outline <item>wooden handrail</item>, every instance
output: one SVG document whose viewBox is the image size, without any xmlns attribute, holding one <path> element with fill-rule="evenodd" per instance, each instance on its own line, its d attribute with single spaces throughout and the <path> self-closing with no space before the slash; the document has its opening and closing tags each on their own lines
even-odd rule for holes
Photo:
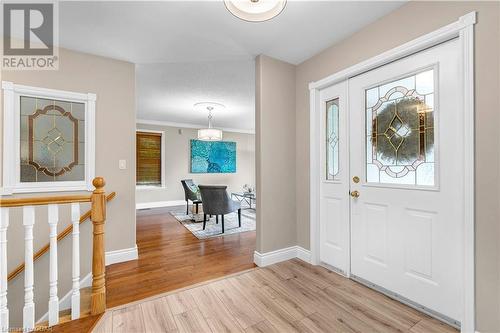
<svg viewBox="0 0 500 333">
<path fill-rule="evenodd" d="M 16 267 L 8 276 L 8 281 L 14 278 L 18 275 L 23 271 L 25 267 L 25 262 Z M 36 260 L 46 253 L 47 253 L 50 248 L 49 242 L 33 255 L 33 260 Z M 74 226 L 70 225 L 62 231 L 57 237 L 58 241 L 64 238 L 72 232 Z M 91 217 L 91 210 L 89 210 L 81 216 L 79 223 L 81 224 Z M 116 195 L 116 192 L 112 192 L 105 198 L 108 202 L 114 199 Z M 83 201 L 56 202 L 58 203 L 86 202 L 90 200 L 90 196 L 85 196 L 89 200 Z M 16 205 L 12 206 L 2 206 L 5 207 L 9 207 L 24 206 L 22 205 Z M 10 201 L 15 200 L 20 200 L 18 199 L 5 199 Z M 69 198 L 67 197 L 53 197 L 56 198 Z M 33 205 L 33 203 L 30 203 L 26 205 Z M 85 197 L 83 196 L 75 196 L 78 197 Z M 50 202 L 51 204 L 55 202 Z"/>
<path fill-rule="evenodd" d="M 0 207 L 10 207 L 33 206 L 54 204 L 67 204 L 72 203 L 91 202 L 91 195 L 74 195 L 72 196 L 64 196 L 42 197 L 36 197 L 4 199 L 0 199 Z"/>
</svg>

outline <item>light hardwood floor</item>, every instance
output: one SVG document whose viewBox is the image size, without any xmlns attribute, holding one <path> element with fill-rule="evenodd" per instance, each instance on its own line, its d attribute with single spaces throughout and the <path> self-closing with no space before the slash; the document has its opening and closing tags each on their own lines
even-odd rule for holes
<svg viewBox="0 0 500 333">
<path fill-rule="evenodd" d="M 455 329 L 349 279 L 344 278 L 323 268 L 310 265 L 297 259 L 262 268 L 256 268 L 220 279 L 115 308 L 109 311 L 100 321 L 94 331 L 98 333 L 123 332 L 201 332 L 205 333 L 236 332 L 365 332 L 456 333 Z"/>
<path fill-rule="evenodd" d="M 106 285 L 107 307 L 111 308 L 163 293 L 246 270 L 255 267 L 253 263 L 253 255 L 255 248 L 255 231 L 235 234 L 203 240 L 199 240 L 177 221 L 168 211 L 173 210 L 179 210 L 184 211 L 185 207 L 162 208 L 137 211 L 137 245 L 140 259 L 132 261 L 106 266 Z M 72 321 L 53 327 L 52 332 L 59 333 L 89 332 L 101 316 L 91 316 L 78 320 Z"/>
</svg>

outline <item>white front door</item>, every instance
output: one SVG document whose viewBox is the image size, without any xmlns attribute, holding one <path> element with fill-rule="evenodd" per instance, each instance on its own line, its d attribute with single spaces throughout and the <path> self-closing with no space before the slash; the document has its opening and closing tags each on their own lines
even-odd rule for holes
<svg viewBox="0 0 500 333">
<path fill-rule="evenodd" d="M 458 40 L 452 40 L 355 77 L 349 80 L 350 184 L 351 194 L 358 197 L 351 197 L 351 271 L 353 275 L 454 320 L 461 319 L 462 293 L 461 248 L 463 217 L 461 213 L 464 202 L 463 165 L 464 123 L 459 84 L 460 80 L 459 45 Z M 351 180 L 356 175 L 361 181 L 357 183 Z"/>
<path fill-rule="evenodd" d="M 349 260 L 349 195 L 349 176 L 348 139 L 347 126 L 348 122 L 347 97 L 347 82 L 342 82 L 322 90 L 320 94 L 320 111 L 321 115 L 320 130 L 321 141 L 320 146 L 321 156 L 320 205 L 320 260 L 347 275 Z"/>
</svg>

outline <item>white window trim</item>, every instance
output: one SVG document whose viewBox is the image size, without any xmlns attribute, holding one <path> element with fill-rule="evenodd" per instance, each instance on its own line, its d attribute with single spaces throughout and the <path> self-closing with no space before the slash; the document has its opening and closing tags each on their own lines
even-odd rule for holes
<svg viewBox="0 0 500 333">
<path fill-rule="evenodd" d="M 2 81 L 3 96 L 4 100 L 3 109 L 3 119 L 4 123 L 3 132 L 3 176 L 2 187 L 0 190 L 1 195 L 10 195 L 16 193 L 28 193 L 74 191 L 93 191 L 92 181 L 95 176 L 95 109 L 96 95 L 91 93 L 80 93 L 27 86 L 15 84 L 7 81 Z M 20 142 L 19 138 L 20 134 L 20 107 L 19 98 L 21 95 L 60 100 L 65 101 L 83 103 L 85 106 L 85 180 L 81 181 L 69 181 L 51 182 L 29 183 L 20 181 Z"/>
<path fill-rule="evenodd" d="M 161 136 L 161 186 L 147 185 L 137 185 L 136 183 L 136 190 L 161 190 L 166 189 L 165 176 L 165 152 L 166 146 L 165 131 L 154 130 L 144 129 L 138 129 L 140 128 L 136 129 L 136 133 L 138 132 L 153 133 L 160 134 Z M 137 165 L 137 161 L 136 159 L 136 163 Z"/>
</svg>

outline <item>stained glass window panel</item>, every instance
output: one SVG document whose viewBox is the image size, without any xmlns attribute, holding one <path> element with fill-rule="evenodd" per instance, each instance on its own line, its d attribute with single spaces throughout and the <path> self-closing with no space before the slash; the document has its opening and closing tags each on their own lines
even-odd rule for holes
<svg viewBox="0 0 500 333">
<path fill-rule="evenodd" d="M 79 103 L 26 96 L 20 96 L 20 153 L 21 157 L 20 174 L 20 182 L 85 181 L 85 107 L 84 103 Z"/>
<path fill-rule="evenodd" d="M 434 186 L 435 182 L 434 135 L 434 71 L 432 69 L 365 90 L 366 130 L 366 147 L 367 153 L 366 172 L 367 182 L 424 186 Z"/>
<path fill-rule="evenodd" d="M 326 180 L 334 180 L 337 178 L 339 171 L 339 98 L 333 100 L 326 103 Z"/>
</svg>

